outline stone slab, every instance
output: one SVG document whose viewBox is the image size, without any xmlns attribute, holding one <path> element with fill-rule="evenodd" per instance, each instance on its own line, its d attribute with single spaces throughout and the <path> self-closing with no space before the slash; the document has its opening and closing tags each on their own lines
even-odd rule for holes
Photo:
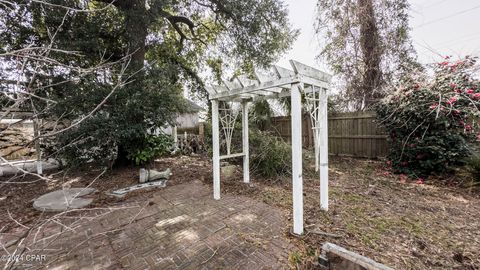
<svg viewBox="0 0 480 270">
<path fill-rule="evenodd" d="M 89 188 L 69 188 L 71 189 L 66 189 L 54 191 L 43 195 L 36 199 L 33 204 L 34 208 L 40 211 L 53 212 L 58 212 L 65 211 L 71 209 L 76 209 L 85 207 L 89 205 L 93 200 L 93 198 L 81 198 L 84 196 L 94 193 L 97 189 Z"/>
<path fill-rule="evenodd" d="M 153 181 L 134 185 L 120 189 L 116 190 L 109 194 L 114 196 L 121 197 L 125 196 L 127 193 L 132 191 L 146 188 L 165 187 L 168 180 L 163 180 Z"/>
</svg>

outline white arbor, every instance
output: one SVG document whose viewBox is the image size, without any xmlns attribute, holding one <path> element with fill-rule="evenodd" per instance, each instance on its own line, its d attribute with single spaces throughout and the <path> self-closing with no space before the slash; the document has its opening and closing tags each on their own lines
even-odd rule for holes
<svg viewBox="0 0 480 270">
<path fill-rule="evenodd" d="M 289 60 L 293 70 L 274 66 L 272 75 L 256 74 L 254 81 L 244 76 L 237 76 L 234 81 L 224 81 L 222 85 L 213 85 L 208 88 L 209 98 L 212 103 L 213 168 L 213 183 L 214 199 L 220 199 L 220 160 L 243 156 L 243 181 L 248 184 L 250 180 L 249 171 L 248 103 L 255 100 L 279 98 L 290 96 L 291 100 L 291 116 L 292 174 L 293 200 L 293 233 L 298 234 L 303 234 L 303 203 L 302 150 L 302 92 L 306 103 L 306 107 L 310 112 L 315 136 L 316 164 L 320 172 L 320 208 L 328 211 L 328 148 L 327 113 L 327 93 L 331 79 L 330 75 L 296 61 Z M 241 104 L 242 120 L 243 151 L 239 153 L 231 153 L 231 136 L 237 114 L 231 106 L 219 108 L 219 101 Z M 226 141 L 226 154 L 220 155 L 220 122 Z"/>
</svg>

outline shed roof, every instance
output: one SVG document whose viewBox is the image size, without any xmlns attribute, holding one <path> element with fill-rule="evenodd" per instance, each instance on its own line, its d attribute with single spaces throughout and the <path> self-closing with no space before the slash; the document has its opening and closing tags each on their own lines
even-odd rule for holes
<svg viewBox="0 0 480 270">
<path fill-rule="evenodd" d="M 201 111 L 205 111 L 206 110 L 202 107 L 198 105 L 192 101 L 188 99 L 185 99 L 186 105 L 186 112 L 191 113 L 196 113 Z"/>
</svg>

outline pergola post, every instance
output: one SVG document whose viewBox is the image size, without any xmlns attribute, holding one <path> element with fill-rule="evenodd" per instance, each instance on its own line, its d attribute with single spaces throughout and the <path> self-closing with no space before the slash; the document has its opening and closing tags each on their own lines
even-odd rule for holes
<svg viewBox="0 0 480 270">
<path fill-rule="evenodd" d="M 211 100 L 212 104 L 212 141 L 213 147 L 212 145 L 213 155 L 213 185 L 214 199 L 219 200 L 220 198 L 220 155 L 219 132 L 219 117 L 218 100 L 213 99 L 215 100 Z"/>
<path fill-rule="evenodd" d="M 319 170 L 319 147 L 318 138 L 319 138 L 318 134 L 318 130 L 315 129 L 314 132 L 314 136 L 313 134 L 314 140 L 314 145 L 315 163 L 315 171 L 318 172 Z"/>
<path fill-rule="evenodd" d="M 320 188 L 320 206 L 322 210 L 328 211 L 328 122 L 327 99 L 327 89 L 320 89 L 320 102 L 319 115 L 320 113 L 319 122 L 319 130 L 320 134 L 319 139 L 319 152 Z"/>
<path fill-rule="evenodd" d="M 248 104 L 245 100 L 242 103 L 242 126 L 243 156 L 243 179 L 244 183 L 249 183 L 250 181 L 249 164 L 249 136 L 248 115 Z"/>
<path fill-rule="evenodd" d="M 293 198 L 293 232 L 299 235 L 303 233 L 303 188 L 302 165 L 302 133 L 301 96 L 299 86 L 298 84 L 293 84 L 291 88 L 291 127 L 292 165 L 292 176 Z"/>
<path fill-rule="evenodd" d="M 178 138 L 177 129 L 177 125 L 174 125 L 172 128 L 172 135 L 174 143 L 174 149 L 177 150 L 178 148 Z"/>
</svg>

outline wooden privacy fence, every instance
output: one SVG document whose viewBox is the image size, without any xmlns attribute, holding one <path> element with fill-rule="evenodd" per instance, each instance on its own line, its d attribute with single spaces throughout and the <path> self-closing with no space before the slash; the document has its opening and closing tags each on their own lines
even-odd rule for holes
<svg viewBox="0 0 480 270">
<path fill-rule="evenodd" d="M 329 153 L 333 155 L 374 158 L 386 156 L 388 150 L 387 141 L 387 137 L 383 128 L 377 123 L 376 114 L 373 112 L 350 112 L 348 113 L 329 114 L 328 119 L 329 149 Z M 291 129 L 290 116 L 284 117 L 272 117 L 272 129 L 274 133 L 288 141 L 290 140 Z M 311 127 L 311 122 L 308 114 L 304 114 L 302 121 L 302 129 L 303 143 L 304 147 L 313 147 L 313 131 Z"/>
</svg>

